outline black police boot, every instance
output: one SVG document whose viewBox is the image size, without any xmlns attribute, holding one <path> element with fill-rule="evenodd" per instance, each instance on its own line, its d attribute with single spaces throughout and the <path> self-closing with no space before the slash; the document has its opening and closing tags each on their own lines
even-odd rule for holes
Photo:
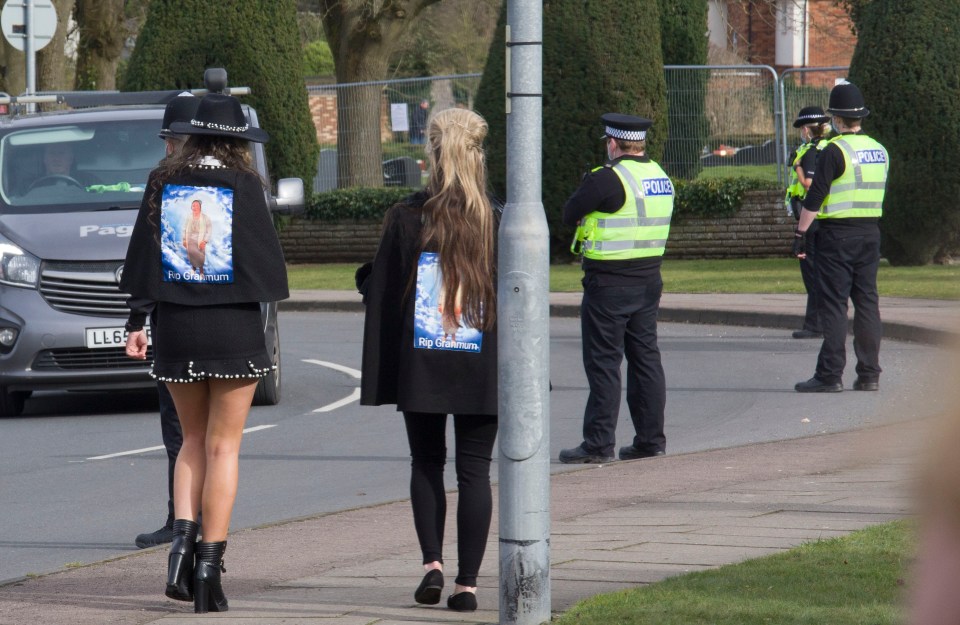
<svg viewBox="0 0 960 625">
<path fill-rule="evenodd" d="M 194 556 L 196 540 L 199 528 L 196 522 L 189 520 L 175 520 L 173 524 L 174 536 L 168 558 L 167 584 L 165 593 L 167 597 L 182 601 L 193 601 Z"/>
<path fill-rule="evenodd" d="M 226 572 L 223 562 L 223 557 L 227 544 L 225 540 L 221 542 L 199 542 L 196 546 L 196 567 L 194 575 L 194 613 L 223 612 L 228 611 L 228 603 L 223 591 L 221 581 L 221 574 Z"/>
</svg>

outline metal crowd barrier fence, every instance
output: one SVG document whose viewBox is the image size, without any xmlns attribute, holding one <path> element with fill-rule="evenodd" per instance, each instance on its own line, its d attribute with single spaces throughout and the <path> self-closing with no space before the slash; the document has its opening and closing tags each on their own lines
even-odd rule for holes
<svg viewBox="0 0 960 625">
<path fill-rule="evenodd" d="M 780 75 L 768 65 L 669 65 L 664 67 L 668 102 L 668 137 L 661 163 L 672 177 L 689 179 L 751 175 L 785 183 L 788 153 L 800 140 L 790 121 L 801 107 L 811 105 L 825 106 L 835 79 L 845 76 L 847 67 L 787 69 Z M 325 85 L 308 85 L 307 90 L 321 152 L 313 188 L 316 193 L 350 184 L 353 173 L 338 159 L 338 132 L 348 132 L 345 127 L 338 127 L 338 116 L 357 114 L 356 107 L 379 102 L 379 110 L 365 112 L 370 123 L 361 125 L 347 143 L 364 135 L 368 146 L 378 133 L 382 160 L 380 167 L 385 185 L 420 188 L 426 180 L 423 145 L 426 121 L 431 113 L 453 107 L 472 108 L 482 74 L 470 74 Z"/>
<path fill-rule="evenodd" d="M 779 122 L 783 112 L 777 88 L 777 74 L 773 67 L 762 65 L 668 65 L 664 67 L 667 90 L 669 134 L 661 164 L 673 176 L 683 178 L 739 176 L 779 177 L 781 130 Z"/>
</svg>

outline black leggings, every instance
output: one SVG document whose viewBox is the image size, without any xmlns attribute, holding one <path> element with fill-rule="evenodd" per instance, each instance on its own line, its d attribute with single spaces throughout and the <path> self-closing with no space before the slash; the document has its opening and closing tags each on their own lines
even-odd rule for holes
<svg viewBox="0 0 960 625">
<path fill-rule="evenodd" d="M 474 587 L 485 550 L 492 515 L 492 500 L 490 480 L 490 466 L 493 447 L 497 432 L 497 417 L 493 415 L 462 415 L 454 415 L 455 445 L 455 464 L 459 494 L 457 513 L 458 545 L 458 575 L 455 581 L 459 585 Z M 435 561 L 443 562 L 442 549 L 446 511 L 446 503 L 443 473 L 446 460 L 446 414 L 403 412 L 412 458 L 410 488 L 415 527 L 422 551 L 424 564 Z"/>
</svg>

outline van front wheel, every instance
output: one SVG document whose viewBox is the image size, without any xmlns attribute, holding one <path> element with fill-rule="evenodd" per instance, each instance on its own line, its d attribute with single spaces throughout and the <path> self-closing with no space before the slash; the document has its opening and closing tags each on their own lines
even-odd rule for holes
<svg viewBox="0 0 960 625">
<path fill-rule="evenodd" d="M 8 417 L 17 416 L 22 413 L 28 393 L 22 392 L 9 392 L 5 387 L 0 387 L 0 417 Z"/>
</svg>

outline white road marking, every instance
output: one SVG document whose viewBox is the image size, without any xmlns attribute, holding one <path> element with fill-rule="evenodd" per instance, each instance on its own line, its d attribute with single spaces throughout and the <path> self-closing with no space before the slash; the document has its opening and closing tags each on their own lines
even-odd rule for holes
<svg viewBox="0 0 960 625">
<path fill-rule="evenodd" d="M 357 401 L 360 397 L 360 389 L 356 387 L 350 395 L 342 399 L 312 411 L 315 413 L 328 412 Z"/>
<path fill-rule="evenodd" d="M 331 362 L 311 359 L 305 359 L 301 360 L 308 363 L 315 364 L 333 369 L 347 374 L 357 379 L 361 379 L 361 373 L 360 371 L 346 366 Z"/>
<path fill-rule="evenodd" d="M 302 361 L 307 363 L 319 365 L 345 373 L 356 379 L 361 379 L 361 371 L 346 366 L 331 362 L 312 359 L 303 359 Z M 359 400 L 360 396 L 360 389 L 355 387 L 350 395 L 342 399 L 312 411 L 315 413 L 320 413 L 329 412 Z"/>
<path fill-rule="evenodd" d="M 87 458 L 86 460 L 101 460 L 130 455 L 135 455 L 155 451 L 165 450 L 165 446 L 157 446 L 133 450 Z M 250 427 L 243 430 L 244 434 L 276 427 L 275 423 L 274 425 L 263 425 Z"/>
</svg>

